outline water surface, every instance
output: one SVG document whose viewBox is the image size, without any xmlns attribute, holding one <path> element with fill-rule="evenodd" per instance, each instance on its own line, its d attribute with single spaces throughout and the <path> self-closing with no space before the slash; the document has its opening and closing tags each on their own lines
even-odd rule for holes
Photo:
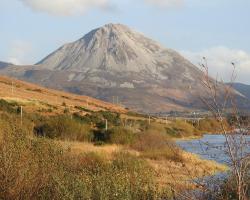
<svg viewBox="0 0 250 200">
<path fill-rule="evenodd" d="M 187 140 L 179 140 L 176 142 L 180 147 L 186 151 L 200 155 L 203 158 L 209 160 L 214 160 L 220 163 L 224 164 L 228 164 L 230 163 L 230 159 L 228 155 L 228 146 L 226 142 L 226 139 L 224 135 L 216 135 L 206 134 L 208 135 L 204 135 L 201 139 Z M 250 153 L 250 136 L 243 136 L 244 140 L 240 140 L 243 138 L 239 136 L 232 138 L 235 140 L 230 140 L 230 142 L 235 142 L 233 143 L 238 145 L 230 145 L 233 146 L 237 146 L 238 152 L 240 152 L 240 147 L 244 147 L 244 154 Z"/>
</svg>

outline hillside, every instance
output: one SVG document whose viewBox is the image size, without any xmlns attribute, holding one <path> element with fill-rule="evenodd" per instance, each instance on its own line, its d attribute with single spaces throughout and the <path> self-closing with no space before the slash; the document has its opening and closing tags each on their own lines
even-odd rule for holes
<svg viewBox="0 0 250 200">
<path fill-rule="evenodd" d="M 13 65 L 11 63 L 1 62 L 0 60 L 0 69 L 2 69 L 10 65 Z"/>
<path fill-rule="evenodd" d="M 241 83 L 233 83 L 232 87 L 236 90 L 240 92 L 242 94 L 249 99 L 250 99 L 250 85 L 248 85 Z M 230 84 L 229 82 L 228 84 Z"/>
<path fill-rule="evenodd" d="M 92 98 L 91 97 L 76 95 L 64 92 L 49 89 L 29 83 L 22 81 L 12 79 L 4 76 L 0 76 L 0 98 L 6 100 L 10 102 L 17 102 L 23 105 L 24 109 L 29 112 L 37 112 L 50 115 L 53 114 L 59 114 L 64 112 L 66 108 L 69 112 L 79 112 L 83 114 L 89 111 L 96 111 L 105 110 L 124 113 L 125 109 L 119 106 L 115 105 Z"/>
</svg>

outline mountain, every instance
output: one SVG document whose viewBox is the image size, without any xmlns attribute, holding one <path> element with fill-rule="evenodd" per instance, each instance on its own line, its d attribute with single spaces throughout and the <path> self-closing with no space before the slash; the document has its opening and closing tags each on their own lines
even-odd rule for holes
<svg viewBox="0 0 250 200">
<path fill-rule="evenodd" d="M 238 91 L 250 100 L 250 85 L 248 85 L 240 83 L 232 83 L 234 84 L 228 83 L 228 85 L 232 85 L 233 88 Z"/>
<path fill-rule="evenodd" d="M 171 49 L 167 49 L 158 43 L 135 31 L 124 25 L 118 24 L 108 24 L 90 32 L 78 40 L 64 45 L 46 57 L 36 64 L 31 66 L 15 66 L 0 70 L 0 73 L 12 76 L 49 87 L 94 97 L 103 100 L 117 103 L 138 111 L 145 112 L 164 112 L 174 110 L 182 110 L 197 109 L 203 107 L 198 97 L 204 93 L 204 87 L 201 82 L 203 75 L 199 69 L 177 52 Z"/>
<path fill-rule="evenodd" d="M 13 65 L 11 63 L 1 62 L 0 60 L 0 69 L 2 69 L 10 65 Z"/>
</svg>

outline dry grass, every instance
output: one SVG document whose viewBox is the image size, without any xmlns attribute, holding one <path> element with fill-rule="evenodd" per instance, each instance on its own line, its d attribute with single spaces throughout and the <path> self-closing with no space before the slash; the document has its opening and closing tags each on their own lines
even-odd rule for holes
<svg viewBox="0 0 250 200">
<path fill-rule="evenodd" d="M 186 152 L 182 152 L 183 161 L 181 162 L 174 162 L 166 160 L 157 160 L 159 161 L 154 160 L 150 160 L 150 164 L 158 173 L 158 180 L 161 186 L 162 185 L 168 185 L 174 188 L 184 189 L 197 187 L 200 186 L 189 180 L 193 180 L 198 178 L 202 178 L 208 176 L 214 175 L 215 173 L 227 171 L 228 167 L 224 165 L 214 162 L 216 161 L 205 160 L 194 154 Z"/>
<path fill-rule="evenodd" d="M 135 116 L 129 115 L 125 113 L 124 113 L 120 115 L 121 119 L 128 120 L 148 120 L 148 119 L 142 116 Z"/>
<path fill-rule="evenodd" d="M 70 150 L 72 153 L 77 154 L 90 153 L 94 153 L 103 154 L 101 155 L 108 159 L 112 159 L 113 155 L 123 150 L 124 148 L 123 146 L 119 145 L 111 145 L 97 146 L 91 143 L 77 142 L 63 141 L 59 141 L 59 144 L 65 148 Z"/>
<path fill-rule="evenodd" d="M 228 169 L 225 165 L 219 164 L 213 161 L 205 160 L 194 154 L 182 151 L 181 154 L 183 159 L 182 162 L 178 162 L 172 161 L 165 159 L 146 159 L 146 160 L 156 173 L 158 182 L 162 186 L 170 186 L 175 188 L 184 189 L 197 187 L 194 183 L 190 182 L 190 180 L 204 177 L 228 170 Z M 122 152 L 129 153 L 137 157 L 141 157 L 142 153 L 124 146 L 120 145 L 112 145 L 96 146 L 90 143 L 71 142 L 63 141 L 58 142 L 64 147 L 70 149 L 72 153 L 76 154 L 89 153 L 96 153 L 101 155 L 104 159 L 112 160 L 117 153 Z"/>
<path fill-rule="evenodd" d="M 65 108 L 62 104 L 65 103 L 71 112 L 79 112 L 79 110 L 75 108 L 76 106 L 84 108 L 93 111 L 106 110 L 124 113 L 126 112 L 124 108 L 116 105 L 98 100 L 90 97 L 77 95 L 59 91 L 45 88 L 29 83 L 17 80 L 13 80 L 10 78 L 0 76 L 0 98 L 10 101 L 19 103 L 24 106 L 24 109 L 28 112 L 35 112 L 39 110 L 44 109 L 44 111 L 51 109 L 53 114 L 58 114 L 62 113 Z M 12 91 L 12 80 L 13 82 L 13 94 Z M 50 115 L 50 112 L 46 113 Z"/>
</svg>

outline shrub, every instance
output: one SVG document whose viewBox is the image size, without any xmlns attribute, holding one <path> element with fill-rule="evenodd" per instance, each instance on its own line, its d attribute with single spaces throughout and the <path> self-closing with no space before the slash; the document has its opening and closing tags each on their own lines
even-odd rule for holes
<svg viewBox="0 0 250 200">
<path fill-rule="evenodd" d="M 108 120 L 109 127 L 112 126 L 110 127 L 116 126 L 120 126 L 121 124 L 120 114 L 116 113 L 114 113 L 106 111 L 99 111 L 97 112 L 93 112 L 84 116 L 79 115 L 78 113 L 74 113 L 74 118 L 83 123 L 92 124 L 90 123 L 95 124 L 98 129 L 104 129 L 105 127 L 105 120 Z"/>
<path fill-rule="evenodd" d="M 4 136 L 0 142 L 0 199 L 28 199 L 32 198 L 37 199 L 43 198 L 43 199 L 51 197 L 53 200 L 53 196 L 58 195 L 58 199 L 60 197 L 56 191 L 63 176 L 61 173 L 61 167 L 59 164 L 63 159 L 60 149 L 57 148 L 57 145 L 44 139 L 31 140 L 22 128 L 16 124 L 15 125 L 4 131 Z M 58 183 L 57 180 L 60 180 Z"/>
<path fill-rule="evenodd" d="M 195 124 L 195 125 L 199 130 L 203 132 L 214 133 L 218 133 L 222 131 L 221 124 L 221 122 L 217 121 L 219 120 L 208 118 L 207 118 L 203 120 L 200 120 L 200 122 Z M 230 127 L 226 119 L 222 122 L 226 130 Z"/>
<path fill-rule="evenodd" d="M 96 145 L 101 145 L 107 143 L 109 140 L 109 135 L 108 135 L 106 130 L 98 130 L 100 129 L 92 131 L 94 132 L 94 138 L 93 142 L 94 141 Z"/>
<path fill-rule="evenodd" d="M 18 129 L 18 131 L 22 133 L 25 132 L 27 135 L 32 136 L 33 134 L 33 127 L 34 125 L 31 120 L 28 119 L 24 117 L 22 120 L 22 124 L 21 122 L 21 118 L 19 115 L 15 114 L 4 113 L 0 113 L 0 140 L 6 132 L 11 132 Z"/>
<path fill-rule="evenodd" d="M 181 151 L 175 144 L 168 140 L 167 136 L 163 133 L 155 132 L 151 131 L 147 131 L 147 132 L 141 134 L 132 146 L 134 149 L 141 152 L 142 157 L 157 160 L 165 159 L 174 161 L 178 162 L 182 162 L 183 160 L 182 156 Z"/>
<path fill-rule="evenodd" d="M 136 137 L 136 134 L 135 134 L 131 131 L 125 128 L 121 127 L 114 127 L 108 130 L 107 131 L 102 129 L 100 131 L 99 129 L 94 131 L 94 140 L 96 144 L 100 143 L 101 144 L 105 143 L 118 144 L 124 145 L 131 144 L 135 141 Z"/>
<path fill-rule="evenodd" d="M 136 135 L 131 131 L 125 128 L 121 127 L 115 127 L 107 131 L 108 137 L 108 142 L 116 144 L 120 144 L 124 145 L 127 144 L 131 144 L 135 141 Z"/>
<path fill-rule="evenodd" d="M 83 124 L 82 124 L 71 118 L 67 116 L 58 116 L 49 118 L 44 122 L 43 122 L 35 127 L 35 134 L 40 135 L 48 137 L 54 139 L 70 140 L 75 141 L 92 141 L 93 137 L 93 134 L 89 125 Z"/>
<path fill-rule="evenodd" d="M 91 192 L 92 195 L 90 199 L 109 199 L 113 200 L 134 199 L 156 199 L 160 193 L 157 189 L 157 185 L 154 179 L 154 173 L 147 163 L 127 153 L 119 153 L 115 155 L 113 162 L 104 162 L 99 160 L 95 160 L 95 162 L 88 162 L 88 165 L 83 170 L 86 177 L 90 180 Z"/>
<path fill-rule="evenodd" d="M 220 197 L 216 199 L 222 200 L 220 199 L 237 199 L 238 197 L 238 191 L 237 184 L 235 175 L 232 172 L 227 179 L 220 185 L 219 196 Z M 250 167 L 249 162 L 250 164 L 250 158 L 246 157 L 246 167 L 243 179 L 246 194 L 244 194 L 246 198 L 247 200 L 248 198 L 246 197 L 250 197 Z"/>
<path fill-rule="evenodd" d="M 177 120 L 172 122 L 167 126 L 166 127 L 166 133 L 171 136 L 174 137 L 184 137 L 193 136 L 193 135 L 197 136 L 201 135 L 201 132 L 197 129 L 191 124 L 182 120 Z"/>
<path fill-rule="evenodd" d="M 120 114 L 118 113 L 114 113 L 107 111 L 99 111 L 98 114 L 99 114 L 103 117 L 102 118 L 107 120 L 109 124 L 113 125 L 114 126 L 120 126 L 121 124 Z"/>
<path fill-rule="evenodd" d="M 80 106 L 76 106 L 73 108 L 80 110 L 81 111 L 88 112 L 92 112 L 92 111 L 86 108 Z"/>
<path fill-rule="evenodd" d="M 2 99 L 0 99 L 0 111 L 4 111 L 10 113 L 15 113 L 17 112 L 17 108 L 18 104 L 14 103 L 10 103 Z"/>
<path fill-rule="evenodd" d="M 69 108 L 65 108 L 63 112 L 65 113 L 63 114 L 66 114 L 70 113 L 70 112 Z"/>
</svg>

